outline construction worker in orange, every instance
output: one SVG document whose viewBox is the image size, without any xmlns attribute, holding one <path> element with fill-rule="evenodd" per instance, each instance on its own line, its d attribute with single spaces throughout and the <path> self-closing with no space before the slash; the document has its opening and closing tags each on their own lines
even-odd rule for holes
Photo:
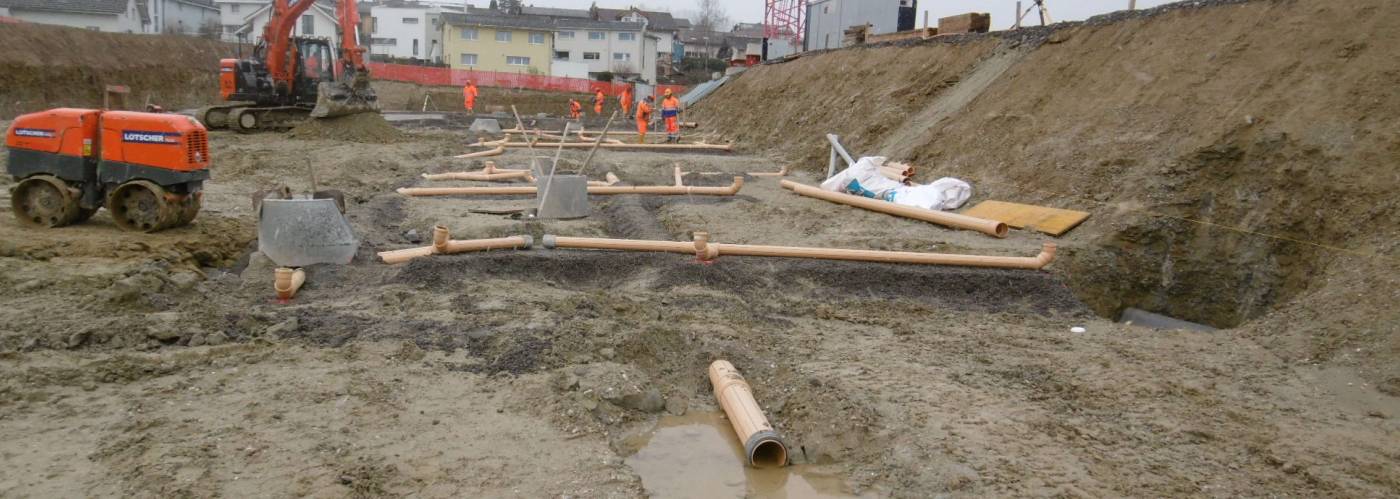
<svg viewBox="0 0 1400 499">
<path fill-rule="evenodd" d="M 638 109 L 635 116 L 637 127 L 639 134 L 639 143 L 645 143 L 646 136 L 652 116 L 653 109 L 651 104 L 655 99 L 649 95 L 643 101 L 638 104 Z"/>
<path fill-rule="evenodd" d="M 594 109 L 596 114 L 601 115 L 603 112 L 606 97 L 602 89 L 598 88 L 594 97 Z"/>
<path fill-rule="evenodd" d="M 580 119 L 582 116 L 582 106 L 580 102 L 576 99 L 571 98 L 569 102 L 569 115 L 571 119 Z"/>
<path fill-rule="evenodd" d="M 679 100 L 673 93 L 671 89 L 664 90 L 664 97 L 661 104 L 661 113 L 666 125 L 667 136 L 667 143 L 679 142 L 679 116 L 681 109 L 681 104 Z"/>
<path fill-rule="evenodd" d="M 631 108 L 634 98 L 633 87 L 629 84 L 624 89 L 619 98 L 624 118 L 631 116 Z"/>
<path fill-rule="evenodd" d="M 474 113 L 475 104 L 479 92 L 473 81 L 468 80 L 463 90 L 465 104 L 465 108 L 468 113 Z"/>
</svg>

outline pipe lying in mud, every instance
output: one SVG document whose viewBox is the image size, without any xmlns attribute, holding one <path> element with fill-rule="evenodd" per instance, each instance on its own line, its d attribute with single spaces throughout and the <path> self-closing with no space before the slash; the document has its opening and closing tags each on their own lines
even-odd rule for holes
<svg viewBox="0 0 1400 499">
<path fill-rule="evenodd" d="M 800 195 L 898 216 L 931 222 L 949 227 L 975 231 L 1001 238 L 1006 237 L 1009 231 L 1008 226 L 1001 222 L 962 215 L 901 205 L 881 200 L 841 193 L 832 192 L 783 179 L 780 185 Z"/>
<path fill-rule="evenodd" d="M 588 193 L 596 195 L 642 194 L 657 195 L 691 195 L 734 196 L 743 188 L 743 177 L 734 177 L 732 184 L 728 186 L 710 187 L 680 186 L 636 186 L 588 185 Z M 532 195 L 537 193 L 538 188 L 534 186 L 513 186 L 511 187 L 459 187 L 437 188 L 400 188 L 396 192 L 409 196 L 495 195 Z"/>
<path fill-rule="evenodd" d="M 275 274 L 274 289 L 278 298 L 282 300 L 291 300 L 305 283 L 305 272 L 301 269 L 295 269 L 282 267 L 275 270 Z"/>
<path fill-rule="evenodd" d="M 493 161 L 487 161 L 482 171 L 468 172 L 452 172 L 437 174 L 422 174 L 423 178 L 429 180 L 454 180 L 487 181 L 522 179 L 533 180 L 530 170 L 498 169 Z"/>
<path fill-rule="evenodd" d="M 452 254 L 468 252 L 504 249 L 530 249 L 533 244 L 533 238 L 527 235 L 488 239 L 466 240 L 451 240 L 448 228 L 439 225 L 434 228 L 433 235 L 433 244 L 430 246 L 391 251 L 377 253 L 383 263 L 394 264 L 404 263 L 418 258 L 441 254 Z"/>
<path fill-rule="evenodd" d="M 709 367 L 709 377 L 716 396 L 739 438 L 743 443 L 748 462 L 752 466 L 763 468 L 785 466 L 788 462 L 788 452 L 785 445 L 769 423 L 753 396 L 750 385 L 730 362 L 723 360 L 716 360 Z"/>
<path fill-rule="evenodd" d="M 505 153 L 506 147 L 502 145 L 499 145 L 492 149 L 477 152 L 454 156 L 454 158 L 461 159 L 466 159 L 484 157 L 497 156 Z"/>
<path fill-rule="evenodd" d="M 707 151 L 723 151 L 728 152 L 733 150 L 732 145 L 724 144 L 644 144 L 612 143 L 603 143 L 598 146 L 603 149 L 630 149 L 653 150 L 684 150 Z M 533 145 L 542 148 L 558 147 L 569 148 L 591 148 L 595 144 L 584 142 L 566 142 L 564 143 L 537 143 Z M 507 142 L 500 146 L 509 148 L 530 147 L 527 142 Z"/>
<path fill-rule="evenodd" d="M 974 255 L 821 248 L 710 243 L 708 232 L 695 232 L 693 242 L 677 242 L 596 238 L 582 238 L 545 235 L 543 240 L 544 248 L 568 248 L 658 252 L 693 254 L 701 261 L 712 261 L 723 255 L 738 256 L 779 257 L 872 262 L 1037 270 L 1042 269 L 1054 260 L 1057 247 L 1054 243 L 1044 243 L 1041 253 L 1033 257 L 1009 257 Z"/>
</svg>

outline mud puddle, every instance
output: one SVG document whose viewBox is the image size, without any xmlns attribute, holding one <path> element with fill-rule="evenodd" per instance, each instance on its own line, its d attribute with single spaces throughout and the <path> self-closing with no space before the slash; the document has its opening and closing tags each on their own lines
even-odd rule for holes
<svg viewBox="0 0 1400 499">
<path fill-rule="evenodd" d="M 748 497 L 753 498 L 835 498 L 858 497 L 850 493 L 839 475 L 825 472 L 819 466 L 797 465 L 781 468 L 757 469 L 745 465 L 743 448 L 726 418 L 720 413 L 694 412 L 683 416 L 668 416 L 661 418 L 655 429 L 628 439 L 624 444 L 628 456 L 625 461 L 641 478 L 647 493 L 653 497 L 692 498 Z"/>
</svg>

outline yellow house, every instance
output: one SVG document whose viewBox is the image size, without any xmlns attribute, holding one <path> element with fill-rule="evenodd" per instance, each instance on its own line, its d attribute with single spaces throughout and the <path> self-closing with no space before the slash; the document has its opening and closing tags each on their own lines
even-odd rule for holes
<svg viewBox="0 0 1400 499">
<path fill-rule="evenodd" d="M 443 37 L 444 57 L 453 69 L 464 69 L 549 75 L 553 50 L 553 21 L 549 17 L 521 15 L 504 15 L 480 9 L 469 9 L 468 13 L 443 13 Z"/>
</svg>

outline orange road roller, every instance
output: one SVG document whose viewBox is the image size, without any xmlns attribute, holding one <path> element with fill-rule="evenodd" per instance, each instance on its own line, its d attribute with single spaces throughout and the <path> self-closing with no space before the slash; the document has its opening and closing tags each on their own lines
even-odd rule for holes
<svg viewBox="0 0 1400 499">
<path fill-rule="evenodd" d="M 203 182 L 211 177 L 207 130 L 193 118 L 180 115 L 85 109 L 59 108 L 17 117 L 8 131 L 5 142 L 9 153 L 7 171 L 17 181 L 11 192 L 12 211 L 21 223 L 38 227 L 59 227 L 83 222 L 105 205 L 116 225 L 125 230 L 151 232 L 187 224 L 195 218 L 201 206 Z"/>
</svg>

